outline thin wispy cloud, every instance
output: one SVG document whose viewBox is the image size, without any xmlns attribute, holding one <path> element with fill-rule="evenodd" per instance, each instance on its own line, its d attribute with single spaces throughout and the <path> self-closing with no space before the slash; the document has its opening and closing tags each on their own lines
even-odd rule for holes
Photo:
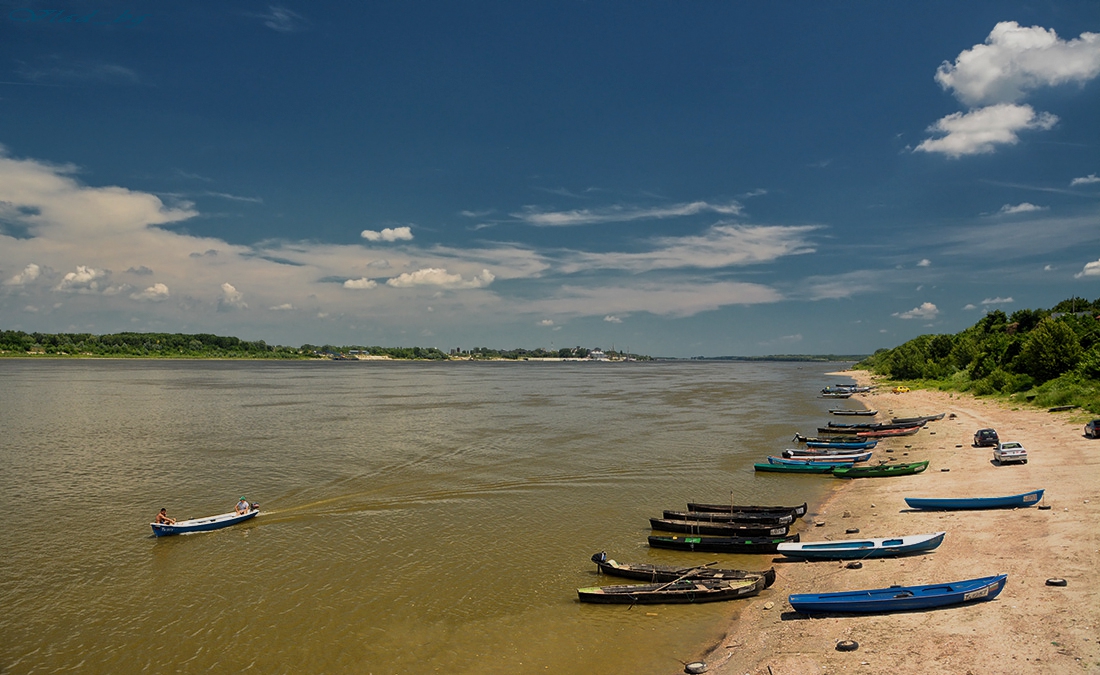
<svg viewBox="0 0 1100 675">
<path fill-rule="evenodd" d="M 1082 185 L 1088 185 L 1100 183 L 1100 177 L 1095 174 L 1090 174 L 1086 176 L 1074 178 L 1070 183 L 1071 187 Z"/>
<path fill-rule="evenodd" d="M 988 298 L 984 299 L 981 303 L 983 305 L 987 305 L 1004 304 L 1013 303 L 1014 299 L 1011 297 L 1004 298 L 1000 297 L 996 297 L 992 298 Z"/>
<path fill-rule="evenodd" d="M 1027 202 L 1024 202 L 1016 205 L 1006 204 L 1001 207 L 999 213 L 1003 215 L 1010 215 L 1040 211 L 1044 211 L 1048 209 L 1048 207 L 1035 205 Z"/>
<path fill-rule="evenodd" d="M 281 33 L 292 33 L 305 29 L 309 23 L 300 15 L 285 7 L 277 5 L 271 5 L 266 12 L 249 14 L 249 16 L 260 19 L 265 27 Z"/>
<path fill-rule="evenodd" d="M 564 211 L 544 211 L 532 206 L 525 207 L 523 211 L 510 214 L 514 218 L 531 225 L 543 227 L 556 227 L 645 220 L 656 220 L 689 216 L 707 212 L 729 215 L 739 215 L 742 211 L 742 206 L 736 202 L 725 204 L 712 204 L 702 201 L 650 208 L 620 206 L 614 206 L 601 209 L 583 209 Z"/>
</svg>

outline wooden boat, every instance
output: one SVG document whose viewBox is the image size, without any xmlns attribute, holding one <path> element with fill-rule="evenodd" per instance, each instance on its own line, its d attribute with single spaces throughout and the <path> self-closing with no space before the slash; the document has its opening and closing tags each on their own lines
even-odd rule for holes
<svg viewBox="0 0 1100 675">
<path fill-rule="evenodd" d="M 892 423 L 876 422 L 858 422 L 848 423 L 829 421 L 826 426 L 831 429 L 851 429 L 854 433 L 861 430 L 884 429 L 898 429 L 921 425 L 921 422 Z"/>
<path fill-rule="evenodd" d="M 155 537 L 175 535 L 216 530 L 231 526 L 245 521 L 255 517 L 259 514 L 259 504 L 253 503 L 250 510 L 243 514 L 232 512 L 208 517 L 178 521 L 174 524 L 160 523 L 150 523 Z"/>
<path fill-rule="evenodd" d="M 856 431 L 856 436 L 862 438 L 870 438 L 893 437 L 908 436 L 913 435 L 920 431 L 923 427 L 919 425 L 910 427 L 897 429 L 877 429 L 861 431 Z"/>
<path fill-rule="evenodd" d="M 793 524 L 795 517 L 789 513 L 726 513 L 685 511 L 663 510 L 663 518 L 677 520 L 689 520 L 711 522 L 733 522 L 751 524 L 758 524 L 775 526 Z"/>
<path fill-rule="evenodd" d="M 873 416 L 877 414 L 878 410 L 862 410 L 840 409 L 831 409 L 827 411 L 831 414 L 841 416 Z"/>
<path fill-rule="evenodd" d="M 765 589 L 775 583 L 776 575 L 774 567 L 764 571 L 753 571 L 710 568 L 711 563 L 694 567 L 687 567 L 668 565 L 619 563 L 607 557 L 605 552 L 601 551 L 591 557 L 601 573 L 614 576 L 653 583 L 675 581 L 687 578 L 694 579 L 740 579 L 763 578 Z"/>
<path fill-rule="evenodd" d="M 854 463 L 866 462 L 870 459 L 873 453 L 871 451 L 860 453 L 832 454 L 825 453 L 817 454 L 801 454 L 793 451 L 790 457 L 786 456 L 789 451 L 784 451 L 784 457 L 768 456 L 769 463 L 778 464 L 794 464 L 811 462 Z"/>
<path fill-rule="evenodd" d="M 823 392 L 820 396 L 821 398 L 838 399 L 846 399 L 851 397 L 853 393 L 849 391 L 843 392 Z"/>
<path fill-rule="evenodd" d="M 839 560 L 892 557 L 935 550 L 942 542 L 946 532 L 887 538 L 855 539 L 818 542 L 795 542 L 780 544 L 777 548 L 777 552 L 787 557 L 808 560 Z"/>
<path fill-rule="evenodd" d="M 969 510 L 1030 507 L 1039 503 L 1044 493 L 1043 488 L 1015 495 L 996 497 L 972 498 L 905 498 L 906 503 L 912 508 L 927 510 Z"/>
<path fill-rule="evenodd" d="M 577 589 L 579 599 L 583 602 L 610 604 L 687 604 L 730 600 L 755 596 L 765 587 L 763 578 L 749 579 L 688 579 L 663 583 L 622 585 L 583 588 Z"/>
<path fill-rule="evenodd" d="M 792 594 L 787 598 L 793 609 L 801 613 L 875 613 L 905 611 L 934 608 L 984 600 L 991 600 L 999 594 L 1006 584 L 1007 576 L 1003 574 L 942 584 L 911 586 L 892 586 L 887 588 L 816 594 Z"/>
<path fill-rule="evenodd" d="M 650 518 L 651 528 L 659 531 L 728 536 L 755 537 L 775 537 L 788 535 L 789 526 L 785 525 L 772 526 L 747 524 L 734 522 L 711 522 L 692 520 L 679 520 L 659 518 Z"/>
<path fill-rule="evenodd" d="M 925 423 L 944 419 L 945 413 L 940 413 L 936 415 L 919 416 L 906 418 L 892 418 L 891 423 L 899 424 L 910 423 Z"/>
<path fill-rule="evenodd" d="M 807 459 L 819 457 L 830 457 L 862 454 L 859 448 L 827 447 L 808 447 L 806 448 L 789 448 L 783 451 L 782 456 L 787 458 L 794 459 L 798 458 Z"/>
<path fill-rule="evenodd" d="M 793 441 L 805 444 L 809 447 L 831 447 L 855 449 L 867 449 L 875 447 L 878 441 L 874 439 L 858 438 L 855 434 L 841 435 L 832 435 L 813 437 L 808 437 L 796 432 Z"/>
<path fill-rule="evenodd" d="M 788 513 L 797 518 L 806 514 L 808 506 L 805 502 L 798 506 L 765 506 L 695 503 L 687 503 L 688 511 L 703 512 L 736 513 Z"/>
<path fill-rule="evenodd" d="M 812 463 L 791 465 L 785 464 L 759 463 L 754 463 L 754 470 L 758 472 L 789 473 L 812 474 L 824 474 L 831 473 L 836 468 L 848 468 L 855 465 L 851 463 L 832 464 L 828 463 Z"/>
<path fill-rule="evenodd" d="M 746 554 L 765 553 L 774 553 L 781 542 L 799 541 L 799 534 L 789 536 L 773 538 L 719 537 L 681 536 L 670 536 L 652 535 L 648 537 L 649 547 L 691 551 Z"/>
<path fill-rule="evenodd" d="M 929 461 L 925 461 L 901 464 L 886 464 L 835 469 L 832 473 L 833 476 L 841 478 L 880 477 L 888 477 L 910 475 L 922 472 L 927 468 Z"/>
</svg>

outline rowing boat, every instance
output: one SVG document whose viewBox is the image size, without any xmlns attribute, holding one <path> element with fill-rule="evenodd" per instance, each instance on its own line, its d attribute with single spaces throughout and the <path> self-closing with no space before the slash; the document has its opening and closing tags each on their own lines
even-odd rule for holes
<svg viewBox="0 0 1100 675">
<path fill-rule="evenodd" d="M 906 503 L 912 508 L 926 510 L 969 510 L 1028 507 L 1036 505 L 1043 498 L 1044 490 L 1040 489 L 1015 495 L 996 497 L 958 498 L 905 498 Z"/>
<path fill-rule="evenodd" d="M 948 583 L 912 586 L 893 586 L 886 588 L 815 594 L 790 594 L 787 600 L 794 610 L 801 613 L 879 613 L 926 609 L 953 605 L 976 601 L 991 600 L 999 594 L 1006 584 L 1007 575 L 1003 574 Z"/>
<path fill-rule="evenodd" d="M 795 517 L 789 513 L 728 513 L 685 511 L 663 510 L 663 518 L 667 519 L 712 522 L 729 522 L 775 526 L 782 525 L 789 525 L 794 522 Z"/>
<path fill-rule="evenodd" d="M 799 534 L 786 537 L 768 538 L 723 537 L 671 536 L 652 535 L 648 537 L 649 547 L 693 551 L 750 554 L 759 553 L 774 553 L 779 544 L 790 541 L 799 541 Z"/>
<path fill-rule="evenodd" d="M 825 463 L 787 464 L 775 464 L 770 463 L 754 463 L 754 470 L 758 472 L 787 473 L 812 474 L 826 474 L 830 473 L 837 468 L 849 468 L 855 465 L 851 463 Z"/>
<path fill-rule="evenodd" d="M 884 464 L 872 466 L 862 466 L 836 469 L 832 472 L 833 476 L 841 478 L 880 477 L 888 477 L 910 475 L 922 472 L 927 468 L 929 461 L 925 461 L 902 464 Z"/>
<path fill-rule="evenodd" d="M 765 587 L 763 578 L 746 579 L 688 579 L 677 581 L 653 584 L 616 585 L 610 586 L 581 588 L 577 589 L 579 599 L 583 602 L 609 604 L 686 604 L 730 600 L 755 596 Z"/>
<path fill-rule="evenodd" d="M 621 563 L 607 557 L 606 553 L 602 551 L 590 557 L 601 573 L 614 576 L 653 583 L 675 581 L 687 578 L 696 579 L 747 579 L 760 577 L 764 578 L 764 588 L 770 587 L 777 577 L 774 568 L 763 571 L 753 571 L 710 568 L 713 563 L 692 567 L 638 563 Z"/>
<path fill-rule="evenodd" d="M 935 550 L 942 542 L 946 532 L 885 538 L 854 539 L 818 542 L 793 542 L 780 544 L 777 548 L 777 552 L 789 558 L 809 560 L 840 560 L 893 557 Z"/>
<path fill-rule="evenodd" d="M 689 511 L 702 512 L 735 513 L 788 513 L 796 517 L 800 517 L 806 514 L 808 506 L 806 502 L 797 506 L 766 506 L 696 503 L 692 502 L 687 505 Z"/>
<path fill-rule="evenodd" d="M 789 526 L 785 525 L 772 526 L 756 524 L 756 525 L 732 522 L 711 522 L 691 520 L 679 520 L 660 518 L 650 518 L 651 529 L 669 532 L 677 532 L 693 534 L 705 534 L 727 536 L 756 537 L 772 537 L 785 536 L 789 530 Z"/>
</svg>

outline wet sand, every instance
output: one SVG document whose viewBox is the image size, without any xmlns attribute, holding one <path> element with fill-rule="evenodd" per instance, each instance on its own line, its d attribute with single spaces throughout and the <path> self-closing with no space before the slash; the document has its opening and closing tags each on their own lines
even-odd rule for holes
<svg viewBox="0 0 1100 675">
<path fill-rule="evenodd" d="M 931 422 L 916 435 L 879 442 L 873 460 L 931 461 L 925 473 L 905 477 L 844 480 L 823 475 L 822 480 L 836 482 L 835 492 L 822 504 L 814 505 L 798 530 L 805 541 L 947 532 L 944 542 L 936 551 L 916 556 L 865 561 L 861 569 L 848 569 L 843 562 L 792 562 L 776 556 L 777 582 L 771 589 L 739 606 L 725 638 L 708 653 L 697 655 L 718 675 L 806 675 L 841 672 L 910 675 L 933 673 L 1100 673 L 1100 441 L 1083 437 L 1087 413 L 1023 409 L 966 395 L 920 390 L 896 395 L 884 390 L 837 402 L 837 407 L 877 409 L 876 420 L 947 412 L 943 420 Z M 789 593 L 824 592 L 955 581 L 1007 572 L 1007 586 L 995 600 L 929 611 L 869 616 L 808 617 L 794 612 L 786 600 Z M 1046 490 L 1042 506 L 1015 510 L 924 512 L 907 509 L 903 497 L 979 497 L 1017 494 L 1039 488 Z M 1029 463 L 998 466 L 992 460 L 992 449 L 971 447 L 975 430 L 995 427 L 1003 440 L 1020 440 L 1029 451 Z M 863 384 L 873 383 L 868 373 L 857 371 L 845 373 Z M 856 640 L 856 651 L 836 651 L 840 640 Z M 1050 578 L 1066 579 L 1066 586 L 1046 585 Z M 845 532 L 859 527 L 858 536 Z"/>
</svg>

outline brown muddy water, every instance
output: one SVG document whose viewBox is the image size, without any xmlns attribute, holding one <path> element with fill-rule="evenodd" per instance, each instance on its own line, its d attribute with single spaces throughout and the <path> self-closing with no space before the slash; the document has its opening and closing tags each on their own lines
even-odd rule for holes
<svg viewBox="0 0 1100 675">
<path fill-rule="evenodd" d="M 620 580 L 597 576 L 589 557 L 601 549 L 620 561 L 700 564 L 720 557 L 724 566 L 767 568 L 772 557 L 682 553 L 647 548 L 648 518 L 692 500 L 749 503 L 818 503 L 831 485 L 822 476 L 754 475 L 752 464 L 787 447 L 795 431 L 812 431 L 839 402 L 815 397 L 843 364 L 695 362 L 609 363 L 314 363 L 0 359 L 0 522 L 0 673 L 158 673 L 165 672 L 530 674 L 535 673 L 674 674 L 722 634 L 739 603 L 641 607 L 581 605 L 575 588 Z M 246 524 L 210 533 L 154 539 L 148 524 L 161 506 L 178 519 L 229 512 L 241 494 L 261 504 L 262 515 Z"/>
</svg>

